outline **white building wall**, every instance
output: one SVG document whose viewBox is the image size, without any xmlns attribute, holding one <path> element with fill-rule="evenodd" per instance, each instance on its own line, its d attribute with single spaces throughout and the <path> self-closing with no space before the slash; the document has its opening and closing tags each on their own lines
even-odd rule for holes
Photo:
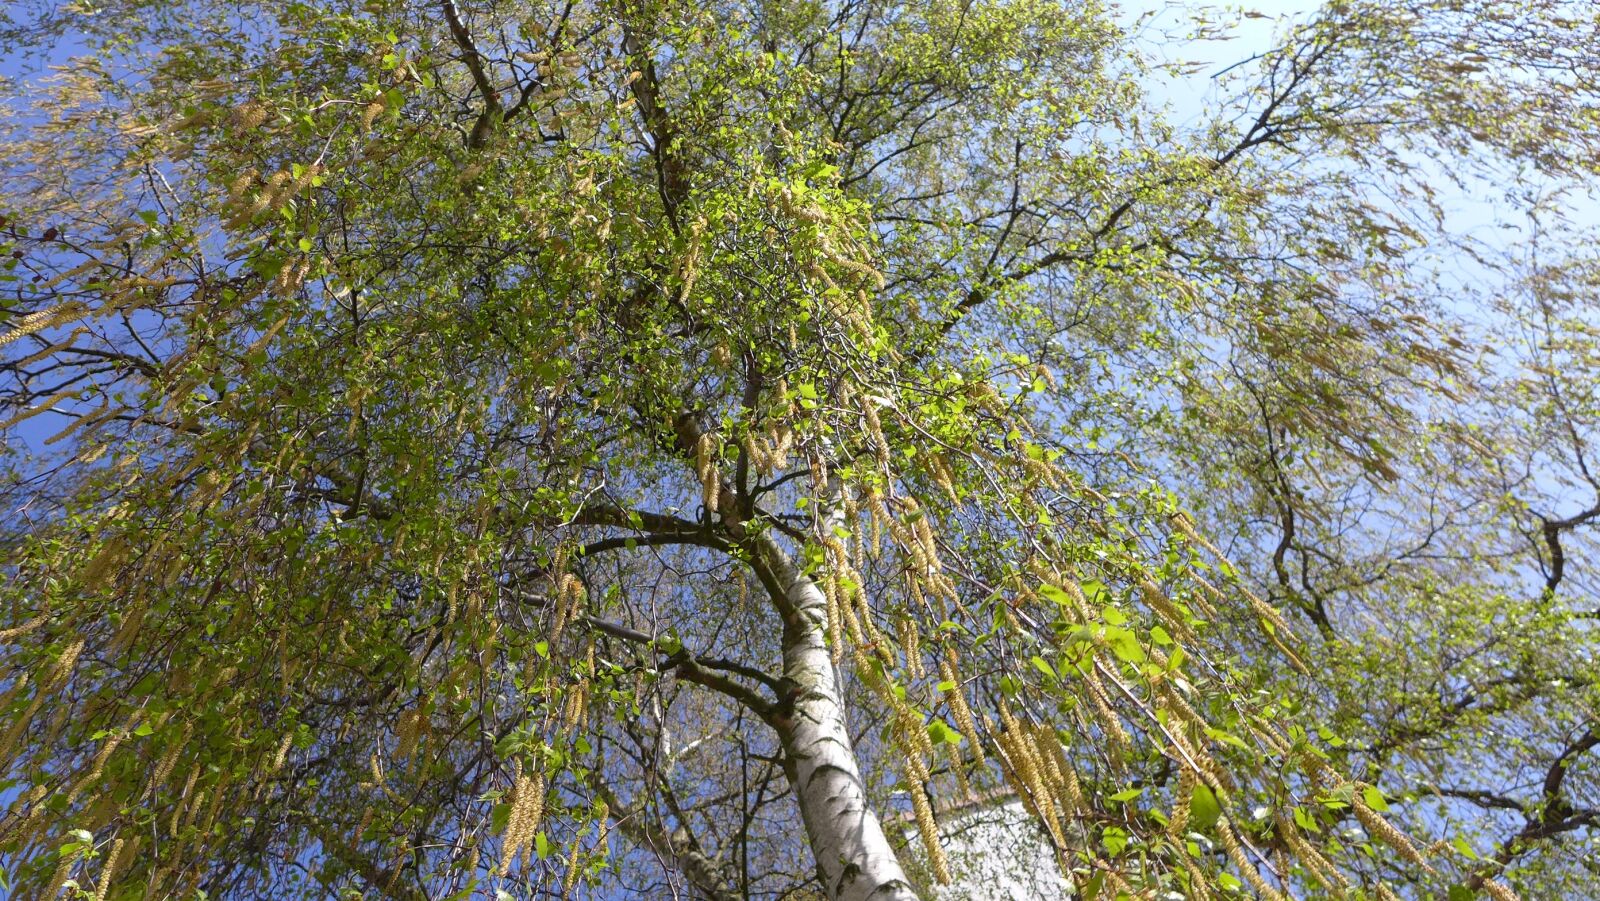
<svg viewBox="0 0 1600 901">
<path fill-rule="evenodd" d="M 1062 875 L 1055 854 L 1036 821 L 1026 811 L 1019 800 L 1010 799 L 943 814 L 940 818 L 942 836 L 954 880 L 952 885 L 931 887 L 932 901 L 1057 901 L 1068 897 L 1070 885 Z M 908 837 L 911 849 L 921 848 L 914 829 Z"/>
</svg>

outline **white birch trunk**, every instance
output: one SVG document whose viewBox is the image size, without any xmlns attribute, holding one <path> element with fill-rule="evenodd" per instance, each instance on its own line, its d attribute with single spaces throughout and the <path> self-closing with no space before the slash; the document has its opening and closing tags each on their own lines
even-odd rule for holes
<svg viewBox="0 0 1600 901">
<path fill-rule="evenodd" d="M 780 584 L 787 599 L 783 645 L 784 677 L 793 685 L 794 708 L 780 712 L 775 720 L 787 758 L 787 772 L 798 799 L 804 824 L 828 898 L 839 901 L 918 901 L 873 811 L 869 807 L 851 739 L 847 731 L 842 698 L 825 638 L 827 607 L 826 594 L 772 542 L 762 540 L 768 567 Z"/>
</svg>

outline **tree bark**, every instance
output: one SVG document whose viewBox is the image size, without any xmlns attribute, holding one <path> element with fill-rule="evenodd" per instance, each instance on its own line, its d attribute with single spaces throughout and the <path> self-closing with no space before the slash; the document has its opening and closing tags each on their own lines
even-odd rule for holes
<svg viewBox="0 0 1600 901">
<path fill-rule="evenodd" d="M 835 901 L 918 901 L 867 799 L 855 753 L 847 728 L 843 701 L 826 641 L 827 600 L 823 591 L 773 542 L 764 536 L 757 539 L 766 570 L 777 583 L 784 621 L 783 650 L 784 677 L 791 702 L 780 706 L 772 718 L 785 750 L 785 769 L 799 803 L 806 831 L 827 896 Z"/>
</svg>

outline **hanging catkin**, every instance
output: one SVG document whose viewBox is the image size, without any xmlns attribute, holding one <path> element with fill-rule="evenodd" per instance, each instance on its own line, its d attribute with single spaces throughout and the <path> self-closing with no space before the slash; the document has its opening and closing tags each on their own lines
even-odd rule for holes
<svg viewBox="0 0 1600 901">
<path fill-rule="evenodd" d="M 1166 831 L 1169 837 L 1180 842 L 1185 836 L 1195 789 L 1198 783 L 1197 774 L 1189 767 L 1181 767 L 1177 786 L 1174 794 L 1173 807 L 1168 820 Z"/>
<path fill-rule="evenodd" d="M 1369 833 L 1393 849 L 1409 862 L 1428 873 L 1435 873 L 1434 869 L 1410 840 L 1383 817 L 1368 806 L 1362 798 L 1362 790 L 1370 787 L 1356 782 L 1354 796 L 1351 801 L 1353 812 L 1358 820 Z"/>
<path fill-rule="evenodd" d="M 1287 901 L 1284 895 L 1267 883 L 1258 870 L 1249 860 L 1238 838 L 1231 827 L 1228 817 L 1224 815 L 1218 819 L 1216 826 L 1219 842 L 1247 882 L 1256 890 L 1258 894 L 1269 901 Z"/>
<path fill-rule="evenodd" d="M 905 779 L 920 837 L 928 854 L 930 866 L 937 882 L 942 885 L 950 884 L 951 876 L 928 794 L 929 773 L 926 761 L 926 734 L 918 717 L 901 713 L 896 719 L 896 731 L 901 739 L 904 762 L 902 772 Z"/>
<path fill-rule="evenodd" d="M 126 841 L 119 837 L 114 840 L 110 850 L 107 854 L 97 886 L 93 901 L 105 901 L 117 866 L 120 862 L 120 857 Z"/>
<path fill-rule="evenodd" d="M 519 774 L 514 782 L 511 799 L 511 809 L 502 843 L 502 855 L 499 863 L 498 874 L 504 876 L 518 852 L 531 843 L 538 830 L 543 813 L 545 786 L 543 774 L 537 772 L 532 775 Z"/>
<path fill-rule="evenodd" d="M 919 635 L 916 621 L 910 615 L 903 615 L 897 618 L 897 629 L 901 650 L 904 657 L 906 674 L 910 678 L 920 678 L 924 675 L 919 644 Z"/>
<path fill-rule="evenodd" d="M 705 432 L 699 436 L 695 446 L 695 461 L 696 471 L 702 487 L 702 502 L 706 509 L 713 513 L 717 512 L 720 492 L 720 476 L 717 458 L 718 441 L 713 433 Z"/>
<path fill-rule="evenodd" d="M 1328 889 L 1342 893 L 1348 889 L 1348 882 L 1322 854 L 1303 840 L 1297 827 L 1280 809 L 1274 816 L 1278 834 L 1309 876 L 1319 884 Z"/>
<path fill-rule="evenodd" d="M 943 691 L 958 729 L 966 739 L 971 748 L 971 752 L 980 767 L 985 761 L 984 750 L 973 714 L 964 696 L 956 668 L 958 658 L 954 649 L 947 647 L 940 663 L 940 674 L 942 682 L 947 686 Z"/>
</svg>

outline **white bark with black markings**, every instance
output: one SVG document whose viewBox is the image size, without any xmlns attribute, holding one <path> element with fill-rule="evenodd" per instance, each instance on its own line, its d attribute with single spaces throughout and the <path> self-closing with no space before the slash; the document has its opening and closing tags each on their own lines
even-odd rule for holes
<svg viewBox="0 0 1600 901">
<path fill-rule="evenodd" d="M 847 729 L 844 704 L 826 640 L 827 600 L 823 590 L 770 539 L 759 539 L 767 569 L 778 582 L 784 596 L 783 666 L 792 701 L 772 717 L 786 752 L 786 770 L 798 799 L 804 824 L 828 898 L 839 901 L 918 901 L 884 832 L 878 818 L 869 805 L 855 750 Z"/>
</svg>

